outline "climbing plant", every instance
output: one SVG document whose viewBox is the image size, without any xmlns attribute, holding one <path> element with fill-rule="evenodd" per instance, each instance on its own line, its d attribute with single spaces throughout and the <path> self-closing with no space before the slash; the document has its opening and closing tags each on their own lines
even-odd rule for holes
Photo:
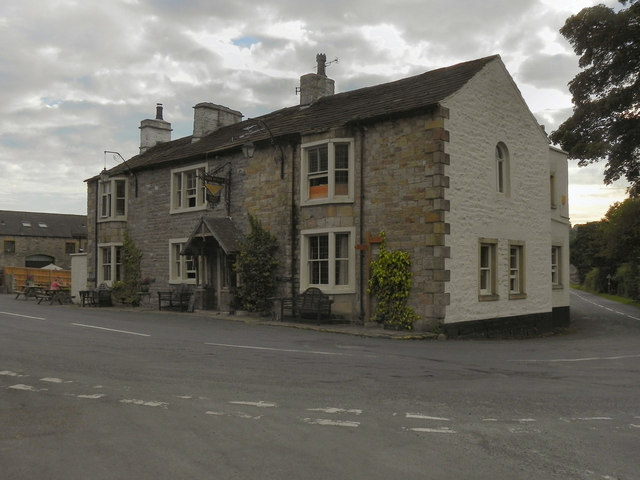
<svg viewBox="0 0 640 480">
<path fill-rule="evenodd" d="M 406 252 L 398 250 L 389 250 L 387 247 L 385 233 L 381 231 L 380 235 L 383 240 L 380 246 L 377 258 L 370 263 L 370 276 L 368 286 L 368 292 L 374 295 L 377 303 L 374 312 L 376 319 L 387 327 L 411 330 L 415 321 L 419 318 L 412 308 L 407 303 L 412 283 L 410 255 Z"/>
<path fill-rule="evenodd" d="M 139 297 L 137 293 L 140 291 L 141 263 L 142 255 L 141 251 L 137 248 L 130 236 L 128 230 L 124 230 L 123 243 L 121 251 L 121 265 L 122 269 L 121 276 L 121 281 L 115 282 L 112 286 L 112 295 L 115 301 L 135 305 L 139 303 Z"/>
<path fill-rule="evenodd" d="M 250 232 L 240 240 L 238 252 L 234 266 L 235 270 L 239 277 L 239 284 L 236 291 L 236 301 L 240 309 L 260 313 L 269 313 L 272 307 L 270 298 L 274 295 L 276 288 L 276 272 L 279 262 L 275 255 L 278 249 L 277 239 L 269 232 L 263 228 L 261 222 L 249 213 Z"/>
</svg>

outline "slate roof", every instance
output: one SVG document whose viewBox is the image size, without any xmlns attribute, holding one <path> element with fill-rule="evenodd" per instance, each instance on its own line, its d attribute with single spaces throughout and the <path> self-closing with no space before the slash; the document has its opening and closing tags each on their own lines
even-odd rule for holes
<svg viewBox="0 0 640 480">
<path fill-rule="evenodd" d="M 199 233 L 203 224 L 207 227 L 207 229 L 219 244 L 226 254 L 238 251 L 237 242 L 242 237 L 242 233 L 232 220 L 228 218 L 209 216 L 203 216 L 200 220 L 187 241 L 183 250 L 182 254 L 193 254 L 193 250 L 200 241 Z"/>
<path fill-rule="evenodd" d="M 20 236 L 43 237 L 70 238 L 87 238 L 87 217 L 84 215 L 61 214 L 30 212 L 0 210 L 0 236 Z"/>
<path fill-rule="evenodd" d="M 270 139 L 269 133 L 256 119 L 263 120 L 275 138 L 310 133 L 343 126 L 356 121 L 366 121 L 398 115 L 405 115 L 433 106 L 459 90 L 488 63 L 500 58 L 499 54 L 438 69 L 396 81 L 323 97 L 308 106 L 295 105 L 253 119 L 249 119 L 229 126 L 223 127 L 193 143 L 190 136 L 157 145 L 108 171 L 110 174 L 125 173 L 129 169 L 134 171 L 162 164 L 166 162 L 185 161 L 231 149 L 238 149 L 247 141 L 257 142 Z"/>
</svg>

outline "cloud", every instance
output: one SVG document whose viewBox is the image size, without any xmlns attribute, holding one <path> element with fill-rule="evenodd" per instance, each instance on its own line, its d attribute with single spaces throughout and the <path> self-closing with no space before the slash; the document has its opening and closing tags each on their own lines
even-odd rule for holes
<svg viewBox="0 0 640 480">
<path fill-rule="evenodd" d="M 3 172 L 0 199 L 4 208 L 80 213 L 86 210 L 86 180 L 104 167 L 104 150 L 117 150 L 126 158 L 138 153 L 140 120 L 154 117 L 156 101 L 164 104 L 165 118 L 173 124 L 173 139 L 191 134 L 194 105 L 205 100 L 224 105 L 251 117 L 300 102 L 295 92 L 301 75 L 315 71 L 315 54 L 325 52 L 329 60 L 340 58 L 326 69 L 339 92 L 386 82 L 487 55 L 500 54 L 538 120 L 552 130 L 570 114 L 571 104 L 566 85 L 575 71 L 576 60 L 567 42 L 557 32 L 568 16 L 599 0 L 569 0 L 559 3 L 552 0 L 368 0 L 309 2 L 294 0 L 267 0 L 257 3 L 210 0 L 25 0 L 0 3 L 0 28 L 3 36 L 0 52 L 0 166 Z M 48 172 L 47 190 L 58 202 L 40 193 L 43 187 L 32 172 Z M 592 172 L 594 183 L 601 183 L 601 174 Z"/>
</svg>

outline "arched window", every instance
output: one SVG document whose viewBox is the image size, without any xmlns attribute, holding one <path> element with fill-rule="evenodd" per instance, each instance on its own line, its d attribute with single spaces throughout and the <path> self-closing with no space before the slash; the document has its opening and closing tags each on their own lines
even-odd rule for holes
<svg viewBox="0 0 640 480">
<path fill-rule="evenodd" d="M 507 195 L 509 194 L 509 154 L 506 146 L 501 142 L 496 145 L 495 151 L 496 185 L 497 192 Z"/>
<path fill-rule="evenodd" d="M 26 257 L 25 262 L 25 266 L 31 268 L 41 268 L 50 264 L 54 263 L 54 258 L 50 256 L 46 255 L 31 255 Z"/>
</svg>

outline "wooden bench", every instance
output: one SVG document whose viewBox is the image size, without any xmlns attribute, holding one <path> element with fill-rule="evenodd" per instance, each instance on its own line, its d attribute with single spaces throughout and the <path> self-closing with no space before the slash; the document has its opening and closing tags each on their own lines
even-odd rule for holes
<svg viewBox="0 0 640 480">
<path fill-rule="evenodd" d="M 331 306 L 333 302 L 330 298 L 319 289 L 315 287 L 310 287 L 302 293 L 293 298 L 287 298 L 281 299 L 281 320 L 284 319 L 284 315 L 285 311 L 290 311 L 292 316 L 297 317 L 300 321 L 303 317 L 310 318 L 315 318 L 319 324 L 325 318 L 327 322 L 332 320 L 331 310 Z"/>
<path fill-rule="evenodd" d="M 177 291 L 158 291 L 159 310 L 166 309 L 184 311 L 188 310 L 191 297 L 191 293 L 189 290 L 181 289 Z"/>
</svg>

